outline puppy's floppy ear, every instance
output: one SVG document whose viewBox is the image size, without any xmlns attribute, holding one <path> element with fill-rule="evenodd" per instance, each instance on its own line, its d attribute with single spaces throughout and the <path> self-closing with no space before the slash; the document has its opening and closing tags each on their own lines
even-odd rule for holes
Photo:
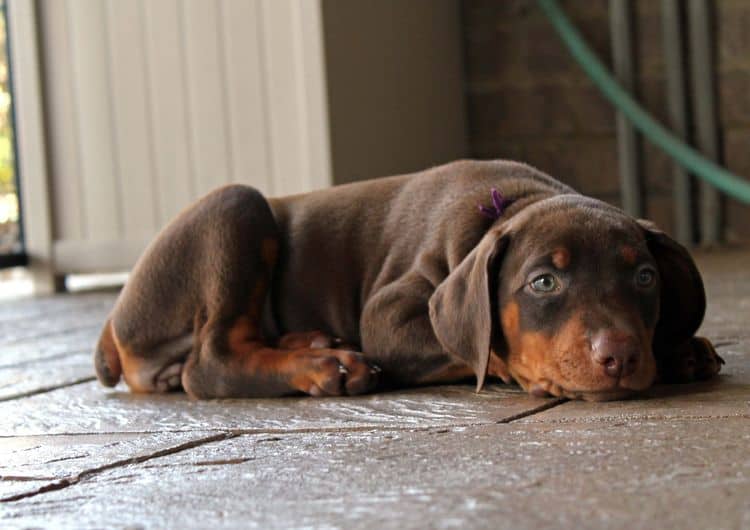
<svg viewBox="0 0 750 530">
<path fill-rule="evenodd" d="M 433 329 L 439 341 L 446 351 L 467 362 L 473 369 L 477 378 L 477 391 L 481 390 L 486 375 L 493 338 L 492 334 L 498 332 L 499 326 L 493 323 L 493 309 L 496 303 L 497 291 L 497 265 L 507 245 L 507 237 L 497 228 L 488 232 L 479 243 L 436 289 L 429 301 L 430 317 Z"/>
<path fill-rule="evenodd" d="M 657 262 L 661 284 L 659 320 L 656 327 L 654 341 L 654 345 L 677 346 L 691 338 L 701 325 L 706 310 L 706 299 L 703 281 L 695 263 L 687 249 L 660 230 L 650 221 L 638 220 L 639 225 L 644 229 L 649 250 Z"/>
</svg>

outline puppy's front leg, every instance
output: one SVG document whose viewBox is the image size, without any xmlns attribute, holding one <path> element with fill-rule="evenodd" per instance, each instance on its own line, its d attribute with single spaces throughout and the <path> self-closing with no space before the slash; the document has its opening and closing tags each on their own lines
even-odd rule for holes
<svg viewBox="0 0 750 530">
<path fill-rule="evenodd" d="M 475 375 L 471 367 L 465 362 L 447 353 L 437 339 L 429 315 L 428 301 L 435 288 L 424 278 L 415 274 L 406 276 L 394 283 L 384 287 L 371 298 L 365 306 L 361 320 L 362 343 L 365 354 L 382 368 L 385 382 L 394 386 L 459 382 Z M 511 379 L 504 362 L 499 356 L 491 354 L 488 375 L 501 378 L 508 383 Z"/>
<path fill-rule="evenodd" d="M 301 392 L 314 396 L 353 395 L 370 391 L 377 385 L 379 370 L 367 363 L 362 353 L 345 350 L 304 346 L 293 349 L 282 349 L 269 347 L 261 338 L 256 324 L 249 317 L 241 316 L 228 326 L 205 323 L 199 333 L 196 347 L 186 362 L 182 377 L 183 388 L 192 396 L 203 399 L 237 397 L 273 397 Z"/>
</svg>

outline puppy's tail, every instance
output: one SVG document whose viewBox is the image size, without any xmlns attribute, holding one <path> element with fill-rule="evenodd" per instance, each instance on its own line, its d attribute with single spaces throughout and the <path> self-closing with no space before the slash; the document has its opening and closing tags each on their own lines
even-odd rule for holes
<svg viewBox="0 0 750 530">
<path fill-rule="evenodd" d="M 111 319 L 108 319 L 104 326 L 96 348 L 94 359 L 95 368 L 98 380 L 104 385 L 109 387 L 113 387 L 119 382 L 122 372 L 119 353 L 113 332 Z"/>
</svg>

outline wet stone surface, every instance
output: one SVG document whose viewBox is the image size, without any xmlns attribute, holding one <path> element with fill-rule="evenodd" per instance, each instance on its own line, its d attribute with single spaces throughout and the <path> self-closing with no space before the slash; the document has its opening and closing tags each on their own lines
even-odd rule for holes
<svg viewBox="0 0 750 530">
<path fill-rule="evenodd" d="M 707 284 L 709 307 L 702 334 L 712 339 L 727 362 L 721 377 L 703 384 L 656 387 L 639 399 L 606 403 L 565 402 L 531 398 L 515 388 L 496 384 L 477 396 L 469 385 L 424 388 L 357 398 L 193 401 L 183 395 L 135 396 L 122 387 L 106 391 L 93 380 L 90 350 L 115 296 L 111 292 L 4 303 L 0 311 L 0 527 L 120 528 L 386 528 L 696 528 L 737 529 L 750 527 L 750 263 L 750 252 L 734 252 L 698 256 Z"/>
<path fill-rule="evenodd" d="M 122 464 L 131 459 L 137 459 L 151 456 L 159 451 L 172 450 L 176 447 L 216 437 L 219 433 L 203 433 L 197 431 L 189 433 L 173 433 L 106 435 L 96 434 L 72 436 L 68 435 L 37 437 L 11 437 L 3 439 L 0 448 L 0 475 L 4 478 L 0 483 L 0 499 L 27 494 L 33 494 L 38 488 L 76 479 L 82 474 L 116 463 Z"/>
<path fill-rule="evenodd" d="M 136 395 L 128 393 L 124 386 L 113 392 L 102 389 L 96 381 L 29 397 L 20 402 L 14 400 L 0 403 L 0 436 L 87 433 L 168 432 L 217 429 L 270 431 L 378 427 L 422 427 L 496 423 L 557 401 L 530 397 L 516 388 L 496 384 L 478 396 L 472 386 L 448 386 L 355 397 L 311 399 L 305 397 L 272 399 L 195 401 L 180 393 L 164 395 Z"/>
<path fill-rule="evenodd" d="M 61 525 L 97 527 L 102 521 L 128 526 L 146 523 L 155 527 L 191 527 L 198 520 L 207 526 L 218 524 L 239 528 L 350 527 L 458 528 L 497 527 L 499 523 L 516 528 L 552 527 L 591 528 L 740 528 L 750 521 L 746 503 L 750 490 L 750 462 L 746 457 L 750 437 L 743 419 L 722 419 L 711 422 L 712 437 L 707 438 L 705 420 L 624 421 L 615 426 L 582 424 L 518 426 L 512 424 L 419 431 L 376 430 L 353 433 L 305 433 L 282 435 L 246 435 L 200 446 L 137 465 L 122 466 L 100 473 L 77 485 L 7 504 L 8 520 L 33 525 L 43 524 L 51 511 Z"/>
</svg>

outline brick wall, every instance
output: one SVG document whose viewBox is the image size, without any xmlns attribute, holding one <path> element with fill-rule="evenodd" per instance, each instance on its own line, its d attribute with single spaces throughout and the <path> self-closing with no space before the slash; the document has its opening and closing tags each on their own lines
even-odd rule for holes
<svg viewBox="0 0 750 530">
<path fill-rule="evenodd" d="M 619 184 L 614 111 L 573 60 L 533 0 L 463 0 L 462 7 L 465 45 L 470 143 L 473 156 L 481 158 L 503 157 L 526 161 L 568 183 L 583 192 L 619 205 Z M 750 177 L 750 2 L 743 0 L 717 0 L 715 4 L 717 45 L 716 56 L 718 111 L 725 164 L 734 172 Z M 661 123 L 667 123 L 666 88 L 659 1 L 637 0 L 635 4 L 637 98 Z M 644 174 L 647 192 L 647 216 L 672 232 L 671 183 L 671 161 L 645 140 L 642 144 Z M 607 0 L 567 0 L 560 4 L 599 56 L 609 65 L 611 56 Z M 750 208 L 730 200 L 727 204 L 727 233 L 730 240 L 749 239 Z"/>
</svg>

